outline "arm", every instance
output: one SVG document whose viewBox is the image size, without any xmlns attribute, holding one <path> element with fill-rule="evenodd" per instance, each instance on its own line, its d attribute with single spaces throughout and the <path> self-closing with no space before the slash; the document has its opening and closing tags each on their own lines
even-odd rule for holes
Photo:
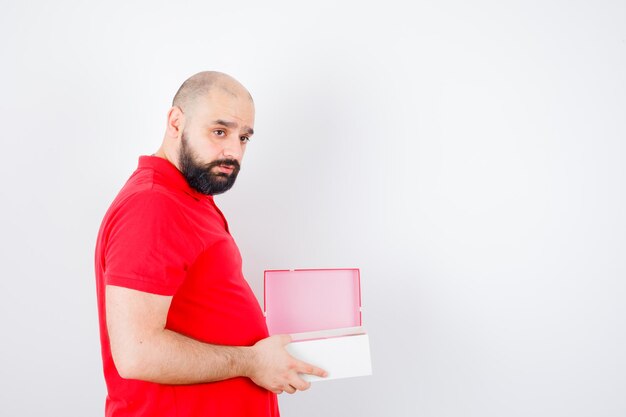
<svg viewBox="0 0 626 417">
<path fill-rule="evenodd" d="M 152 294 L 121 287 L 106 285 L 106 316 L 113 360 L 120 375 L 124 378 L 141 380 L 165 384 L 191 384 L 217 381 L 239 376 L 248 377 L 258 385 L 276 393 L 284 391 L 291 393 L 309 388 L 310 384 L 299 377 L 298 373 L 325 376 L 325 371 L 291 357 L 284 348 L 291 340 L 288 335 L 275 336 L 264 339 L 251 347 L 221 346 L 203 343 L 165 328 L 167 316 L 172 297 Z"/>
</svg>

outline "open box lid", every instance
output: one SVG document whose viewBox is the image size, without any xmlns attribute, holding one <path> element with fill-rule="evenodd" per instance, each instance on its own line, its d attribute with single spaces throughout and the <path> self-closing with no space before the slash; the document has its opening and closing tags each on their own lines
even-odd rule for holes
<svg viewBox="0 0 626 417">
<path fill-rule="evenodd" d="M 301 269 L 299 270 L 267 270 L 264 274 L 264 309 L 268 328 L 270 335 L 299 333 L 341 328 L 361 326 L 360 274 L 358 269 Z"/>
</svg>

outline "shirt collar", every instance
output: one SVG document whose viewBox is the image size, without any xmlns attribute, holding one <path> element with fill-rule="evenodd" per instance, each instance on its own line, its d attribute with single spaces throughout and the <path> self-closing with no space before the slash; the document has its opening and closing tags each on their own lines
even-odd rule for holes
<svg viewBox="0 0 626 417">
<path fill-rule="evenodd" d="M 190 187 L 186 179 L 176 166 L 166 159 L 154 155 L 150 156 L 139 156 L 138 169 L 152 169 L 159 178 L 159 181 L 166 183 L 167 185 L 180 190 L 197 200 L 212 200 L 213 196 L 204 194 Z"/>
</svg>

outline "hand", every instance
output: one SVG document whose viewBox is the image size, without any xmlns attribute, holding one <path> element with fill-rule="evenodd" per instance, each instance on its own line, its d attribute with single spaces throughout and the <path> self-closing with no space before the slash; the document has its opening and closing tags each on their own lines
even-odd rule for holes
<svg viewBox="0 0 626 417">
<path fill-rule="evenodd" d="M 251 366 L 247 376 L 255 383 L 260 386 L 277 394 L 284 392 L 292 394 L 299 390 L 303 391 L 310 387 L 310 383 L 302 379 L 298 374 L 308 374 L 324 377 L 328 374 L 323 370 L 307 363 L 301 361 L 289 355 L 284 347 L 292 341 L 290 335 L 275 335 L 259 341 L 252 347 L 253 357 Z"/>
</svg>

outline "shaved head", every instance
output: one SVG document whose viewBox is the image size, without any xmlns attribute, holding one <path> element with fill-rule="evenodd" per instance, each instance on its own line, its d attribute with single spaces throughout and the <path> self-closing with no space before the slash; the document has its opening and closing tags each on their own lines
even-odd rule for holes
<svg viewBox="0 0 626 417">
<path fill-rule="evenodd" d="M 198 98 L 205 97 L 214 89 L 219 89 L 235 97 L 242 97 L 247 96 L 252 102 L 252 97 L 245 87 L 235 79 L 227 74 L 215 71 L 203 71 L 192 76 L 183 83 L 175 95 L 171 106 L 177 106 L 184 112 L 192 111 Z"/>
</svg>

